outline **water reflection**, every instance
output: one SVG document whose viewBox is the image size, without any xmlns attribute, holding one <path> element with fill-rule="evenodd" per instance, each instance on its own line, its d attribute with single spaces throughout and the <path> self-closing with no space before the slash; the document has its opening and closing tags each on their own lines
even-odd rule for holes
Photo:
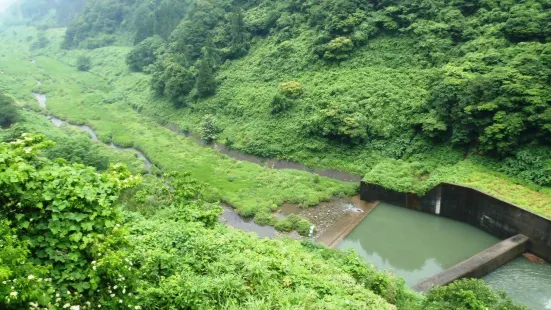
<svg viewBox="0 0 551 310">
<path fill-rule="evenodd" d="M 407 284 L 412 286 L 422 280 L 450 267 L 498 242 L 498 239 L 469 225 L 448 219 L 419 212 L 387 204 L 381 203 L 362 223 L 355 228 L 338 247 L 342 249 L 355 249 L 362 258 L 373 264 L 379 269 L 389 270 L 405 279 Z"/>
</svg>

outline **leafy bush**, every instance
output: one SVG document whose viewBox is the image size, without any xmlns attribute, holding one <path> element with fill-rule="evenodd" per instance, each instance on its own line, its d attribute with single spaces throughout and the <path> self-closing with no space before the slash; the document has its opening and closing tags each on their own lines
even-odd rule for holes
<svg viewBox="0 0 551 310">
<path fill-rule="evenodd" d="M 296 98 L 302 95 L 304 91 L 301 83 L 297 81 L 292 81 L 288 82 L 285 82 L 280 84 L 280 92 L 287 97 Z"/>
<path fill-rule="evenodd" d="M 91 67 L 91 59 L 87 56 L 79 56 L 77 60 L 76 66 L 79 71 L 89 71 Z"/>
<path fill-rule="evenodd" d="M 429 177 L 429 170 L 426 166 L 419 162 L 414 162 L 410 163 L 402 160 L 387 159 L 382 161 L 373 167 L 370 172 L 366 174 L 364 178 L 366 181 L 381 185 L 388 188 L 403 192 L 412 192 L 422 194 L 432 186 L 437 184 L 433 184 L 425 182 Z"/>
<path fill-rule="evenodd" d="M 9 127 L 17 120 L 18 116 L 17 108 L 15 107 L 13 99 L 4 94 L 0 92 L 0 127 L 5 128 Z"/>
<path fill-rule="evenodd" d="M 0 285 L 0 306 L 4 309 L 20 309 L 27 308 L 30 303 L 40 305 L 46 305 L 51 301 L 50 296 L 54 291 L 51 280 L 48 275 L 49 268 L 35 265 L 30 259 L 29 255 L 28 242 L 21 241 L 18 237 L 16 230 L 10 227 L 10 223 L 5 220 L 0 220 L 0 281 L 3 285 Z"/>
<path fill-rule="evenodd" d="M 257 212 L 254 218 L 254 222 L 262 226 L 274 226 L 278 221 L 277 217 L 270 212 Z"/>
<path fill-rule="evenodd" d="M 462 280 L 458 280 L 453 283 L 446 286 L 433 288 L 428 293 L 422 309 L 430 310 L 451 309 L 478 309 L 499 310 L 503 309 L 512 310 L 526 310 L 526 307 L 514 304 L 511 299 L 506 296 L 505 293 L 493 291 L 492 288 L 485 284 L 483 280 L 475 279 L 466 279 Z"/>
<path fill-rule="evenodd" d="M 200 125 L 200 138 L 208 142 L 211 142 L 217 139 L 217 134 L 221 132 L 221 129 L 218 127 L 216 119 L 213 115 L 208 114 L 204 116 L 202 121 Z"/>
<path fill-rule="evenodd" d="M 352 40 L 348 38 L 344 37 L 337 37 L 329 42 L 325 47 L 323 53 L 323 58 L 327 60 L 334 61 L 341 61 L 345 60 L 349 58 L 354 49 L 354 44 Z"/>
<path fill-rule="evenodd" d="M 128 256 L 122 249 L 126 244 L 125 230 L 120 225 L 122 218 L 121 210 L 113 205 L 117 198 L 120 190 L 134 186 L 140 179 L 129 175 L 127 170 L 120 166 L 115 166 L 107 173 L 97 174 L 93 169 L 80 165 L 66 165 L 39 157 L 40 152 L 53 144 L 42 136 L 24 135 L 18 140 L 9 144 L 4 143 L 0 144 L 0 154 L 4 159 L 0 166 L 0 192 L 4 203 L 0 209 L 0 215 L 10 223 L 10 227 L 21 241 L 28 245 L 30 261 L 36 262 L 48 269 L 48 276 L 55 285 L 57 297 L 56 306 L 61 299 L 71 303 L 82 304 L 86 301 L 100 302 L 112 294 L 110 287 L 114 285 L 127 285 L 129 290 L 132 283 L 130 268 L 124 258 Z M 43 279 L 42 274 L 29 275 L 28 279 L 38 276 Z M 31 296 L 32 290 L 20 296 Z M 129 297 L 120 295 L 120 300 L 125 300 Z"/>
<path fill-rule="evenodd" d="M 543 186 L 551 186 L 551 152 L 547 149 L 532 149 L 519 150 L 515 155 L 516 156 L 505 159 L 499 170 L 506 173 L 511 176 L 514 177 Z"/>
<path fill-rule="evenodd" d="M 126 57 L 126 62 L 132 70 L 137 71 L 146 71 L 147 67 L 154 64 L 157 60 L 164 52 L 164 40 L 158 36 L 154 36 L 146 39 L 134 47 Z"/>
<path fill-rule="evenodd" d="M 272 114 L 278 114 L 283 112 L 291 108 L 293 104 L 293 100 L 279 93 L 275 95 L 270 103 L 270 110 Z"/>
<path fill-rule="evenodd" d="M 367 133 L 368 121 L 367 117 L 359 111 L 359 105 L 351 99 L 347 98 L 342 98 L 340 102 L 331 100 L 320 103 L 320 107 L 315 109 L 313 114 L 310 118 L 306 120 L 305 125 L 310 134 L 329 138 L 342 140 L 351 143 L 356 143 L 361 142 L 368 137 Z"/>
<path fill-rule="evenodd" d="M 79 135 L 79 136 L 58 140 L 57 143 L 46 151 L 48 157 L 52 159 L 56 159 L 58 158 L 66 160 L 71 163 L 79 163 L 94 167 L 105 172 L 109 167 L 109 162 L 107 157 L 98 154 L 98 149 L 91 143 L 90 138 Z"/>
</svg>

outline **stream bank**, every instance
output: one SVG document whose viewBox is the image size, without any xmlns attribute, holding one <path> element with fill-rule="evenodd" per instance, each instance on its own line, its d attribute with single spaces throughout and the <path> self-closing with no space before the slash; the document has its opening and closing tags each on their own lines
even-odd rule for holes
<svg viewBox="0 0 551 310">
<path fill-rule="evenodd" d="M 56 117 L 52 114 L 48 114 L 47 117 L 52 123 L 55 126 L 59 128 L 63 126 L 67 126 L 78 130 L 87 133 L 90 137 L 93 142 L 99 142 L 98 136 L 96 132 L 90 127 L 86 125 L 78 125 L 72 124 L 66 121 Z M 152 163 L 143 152 L 135 148 L 126 148 L 116 145 L 111 141 L 108 146 L 118 151 L 126 150 L 130 150 L 136 153 L 137 157 L 144 162 L 145 169 L 149 173 L 151 173 Z M 44 109 L 50 113 L 46 103 L 47 99 L 46 95 L 38 93 L 33 93 L 38 102 L 39 106 Z M 41 85 L 41 81 L 37 81 L 37 86 Z"/>
</svg>

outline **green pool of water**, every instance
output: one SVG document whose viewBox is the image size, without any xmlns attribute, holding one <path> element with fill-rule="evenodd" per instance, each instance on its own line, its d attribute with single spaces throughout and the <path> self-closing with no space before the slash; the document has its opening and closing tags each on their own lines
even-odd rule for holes
<svg viewBox="0 0 551 310">
<path fill-rule="evenodd" d="M 388 270 L 405 279 L 406 283 L 411 286 L 444 270 L 499 242 L 499 239 L 469 225 L 434 215 L 427 214 L 388 204 L 381 203 L 351 232 L 339 246 L 340 249 L 355 249 L 359 255 L 379 269 Z"/>
<path fill-rule="evenodd" d="M 529 261 L 523 257 L 519 257 L 486 276 L 484 279 L 486 283 L 495 288 L 506 291 L 509 296 L 517 302 L 522 303 L 534 310 L 540 310 L 551 309 L 551 265 L 535 263 Z"/>
</svg>

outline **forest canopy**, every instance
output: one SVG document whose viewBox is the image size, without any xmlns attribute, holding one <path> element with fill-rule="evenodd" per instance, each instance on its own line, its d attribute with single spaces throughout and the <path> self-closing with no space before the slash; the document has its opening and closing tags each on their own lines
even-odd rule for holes
<svg viewBox="0 0 551 310">
<path fill-rule="evenodd" d="M 551 34 L 551 7 L 547 0 L 531 0 L 520 3 L 505 1 L 494 2 L 481 0 L 465 3 L 461 1 L 435 1 L 417 0 L 406 4 L 401 1 L 277 1 L 237 1 L 221 0 L 201 2 L 179 0 L 137 1 L 95 1 L 88 3 L 82 15 L 68 28 L 64 45 L 68 47 L 94 48 L 113 43 L 121 33 L 131 35 L 136 46 L 127 58 L 131 69 L 141 71 L 147 66 L 152 75 L 152 88 L 157 94 L 169 97 L 177 106 L 183 106 L 192 100 L 213 95 L 218 87 L 215 78 L 219 66 L 225 62 L 245 56 L 253 39 L 270 34 L 283 44 L 307 31 L 312 31 L 316 37 L 308 48 L 325 64 L 343 62 L 377 36 L 406 35 L 413 37 L 416 53 L 423 57 L 427 66 L 438 70 L 429 85 L 430 95 L 406 125 L 434 141 L 447 141 L 459 147 L 474 148 L 483 153 L 503 157 L 514 153 L 517 147 L 533 143 L 547 143 L 551 126 L 551 79 L 549 38 Z M 318 100 L 313 116 L 304 125 L 311 135 L 352 142 L 363 142 L 367 138 L 382 138 L 364 118 L 368 108 L 356 99 L 345 100 L 339 99 Z M 275 111 L 286 108 L 292 102 L 274 98 Z"/>
</svg>

